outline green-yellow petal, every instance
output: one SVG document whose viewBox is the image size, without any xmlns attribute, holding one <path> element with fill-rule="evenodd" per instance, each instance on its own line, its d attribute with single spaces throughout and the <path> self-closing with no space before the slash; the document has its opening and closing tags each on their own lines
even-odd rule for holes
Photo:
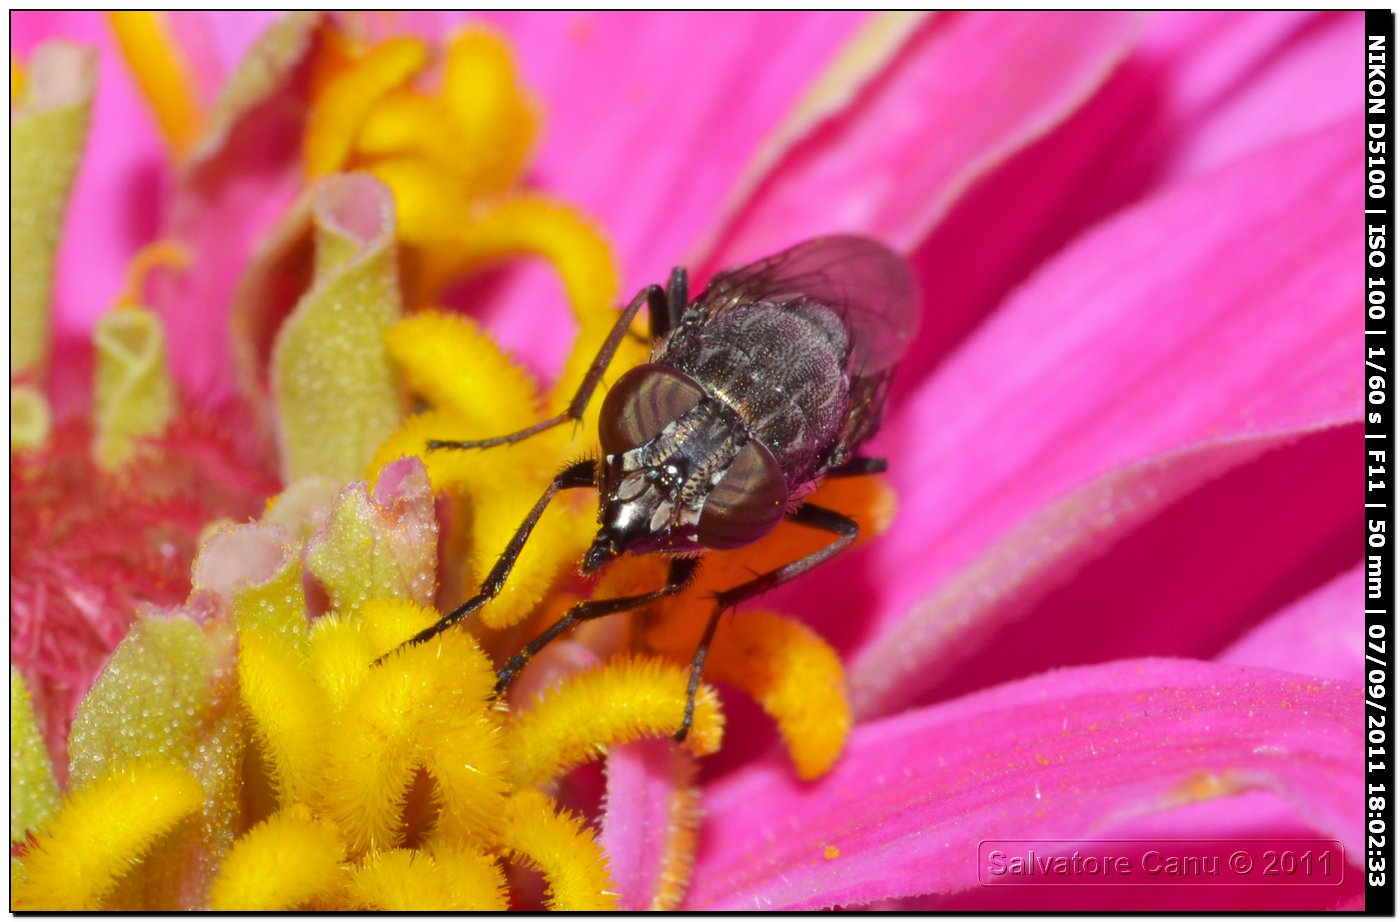
<svg viewBox="0 0 1400 922">
<path fill-rule="evenodd" d="M 33 54 L 18 106 L 12 111 L 10 156 L 11 375 L 39 369 L 46 357 L 53 269 L 69 193 L 80 162 L 88 130 L 91 105 L 96 85 L 96 55 L 93 50 L 62 42 L 42 44 Z"/>
<path fill-rule="evenodd" d="M 95 441 L 94 449 L 97 462 L 107 468 L 119 467 L 136 454 L 139 439 L 162 434 L 174 416 L 176 405 L 174 386 L 168 367 L 164 329 L 155 313 L 144 308 L 131 307 L 110 311 L 98 319 L 93 335 L 96 357 L 94 404 Z"/>
<path fill-rule="evenodd" d="M 326 590 L 332 608 L 342 615 L 357 613 L 370 598 L 402 598 L 424 605 L 431 603 L 436 586 L 438 527 L 427 473 L 417 459 L 404 459 L 389 466 L 381 475 L 372 499 L 363 480 L 346 487 L 332 509 L 323 530 L 309 543 L 305 565 Z M 396 482 L 392 497 L 379 497 L 386 478 Z"/>
<path fill-rule="evenodd" d="M 188 612 L 141 614 L 118 646 L 77 711 L 69 741 L 70 782 L 76 790 L 120 766 L 155 758 L 187 769 L 203 787 L 205 808 L 198 824 L 173 841 L 163 841 L 139 874 L 124 875 L 110 901 L 114 907 L 136 909 L 174 908 L 200 898 L 214 872 L 217 858 L 232 842 L 239 814 L 243 731 L 237 697 L 234 633 L 229 623 L 192 603 Z"/>
<path fill-rule="evenodd" d="M 384 333 L 401 313 L 392 196 L 378 181 L 361 173 L 327 177 L 316 189 L 311 208 L 316 231 L 315 282 L 280 329 L 274 348 L 272 379 L 279 424 L 284 482 L 317 474 L 349 481 L 361 475 L 379 446 L 403 419 L 403 395 L 384 343 Z"/>
<path fill-rule="evenodd" d="M 52 427 L 52 416 L 47 399 L 38 389 L 30 385 L 19 385 L 11 387 L 11 452 L 40 447 L 47 443 Z"/>
<path fill-rule="evenodd" d="M 49 757 L 34 714 L 29 693 L 20 673 L 11 666 L 10 684 L 10 838 L 12 842 L 24 839 L 25 831 L 38 831 L 58 807 L 58 792 Z"/>
</svg>

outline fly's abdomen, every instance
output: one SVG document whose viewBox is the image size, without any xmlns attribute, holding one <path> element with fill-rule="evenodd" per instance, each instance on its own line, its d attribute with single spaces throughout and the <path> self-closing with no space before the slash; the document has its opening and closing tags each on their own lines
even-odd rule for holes
<svg viewBox="0 0 1400 922">
<path fill-rule="evenodd" d="M 686 373 L 739 414 L 752 438 L 767 446 L 783 470 L 790 488 L 803 484 L 819 471 L 826 452 L 836 439 L 846 416 L 849 384 L 844 369 L 848 341 L 838 316 L 819 305 L 786 306 L 760 302 L 736 306 L 693 324 L 682 324 L 672 336 L 659 360 Z"/>
</svg>

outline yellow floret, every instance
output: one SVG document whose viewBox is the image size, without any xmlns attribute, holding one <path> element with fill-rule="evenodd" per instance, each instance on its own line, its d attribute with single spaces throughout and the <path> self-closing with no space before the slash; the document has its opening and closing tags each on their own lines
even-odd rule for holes
<svg viewBox="0 0 1400 922">
<path fill-rule="evenodd" d="M 565 811 L 557 812 L 554 804 L 546 795 L 533 791 L 525 791 L 514 796 L 508 804 L 505 824 L 500 833 L 500 841 L 513 856 L 542 871 L 547 885 L 546 906 L 551 909 L 565 911 L 594 911 L 616 909 L 617 896 L 609 876 L 605 857 L 592 832 L 581 819 Z"/>
<path fill-rule="evenodd" d="M 199 810 L 205 801 L 202 787 L 187 771 L 168 763 L 148 762 L 124 766 L 103 776 L 71 794 L 22 858 L 24 880 L 14 889 L 12 909 L 33 911 L 98 910 L 119 879 L 162 837 L 182 820 Z"/>
<path fill-rule="evenodd" d="M 603 756 L 609 747 L 644 738 L 670 738 L 679 727 L 683 716 L 689 670 L 656 657 L 622 657 L 596 668 L 576 672 L 550 690 L 529 710 L 516 713 L 509 727 L 513 769 L 518 783 L 523 786 L 542 784 L 587 761 Z M 715 691 L 704 684 L 697 691 L 693 725 L 684 745 L 698 756 L 717 751 L 723 732 L 723 719 Z"/>
<path fill-rule="evenodd" d="M 210 909 L 217 911 L 281 911 L 298 909 L 318 899 L 329 897 L 346 886 L 346 874 L 341 865 L 343 850 L 334 827 L 324 820 L 315 819 L 304 804 L 294 804 L 255 827 L 236 842 L 222 863 L 210 890 Z"/>
<path fill-rule="evenodd" d="M 325 738 L 331 713 L 329 700 L 312 679 L 305 657 L 288 648 L 285 642 L 267 637 L 259 629 L 241 631 L 238 668 L 242 699 L 253 719 L 255 738 L 266 753 L 281 804 L 310 799 L 319 787 L 317 769 L 324 754 Z"/>
</svg>

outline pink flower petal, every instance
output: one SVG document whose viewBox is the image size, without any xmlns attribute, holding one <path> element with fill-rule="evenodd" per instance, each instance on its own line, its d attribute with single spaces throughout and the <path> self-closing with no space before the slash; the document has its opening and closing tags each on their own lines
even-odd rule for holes
<svg viewBox="0 0 1400 922">
<path fill-rule="evenodd" d="M 1355 111 L 1357 97 L 1345 74 L 1363 24 L 1361 13 L 1218 11 L 1168 14 L 1155 18 L 1134 60 L 1145 71 L 1156 75 L 1157 112 L 1149 129 L 1136 134 L 1112 164 L 1095 174 L 1097 190 L 1109 200 L 1147 182 L 1160 186 L 1200 173 L 1291 137 L 1301 137 Z"/>
<path fill-rule="evenodd" d="M 1299 881 L 1279 886 L 1227 886 L 1220 882 L 1207 886 L 980 887 L 944 895 L 933 895 L 902 901 L 901 909 L 925 912 L 1034 911 L 1321 911 L 1331 909 L 1347 892 L 1364 890 L 1358 861 L 1354 860 L 1342 871 L 1342 885 L 1308 886 Z M 1316 829 L 1299 819 L 1297 809 L 1279 796 L 1267 791 L 1253 791 L 1238 795 L 1208 800 L 1132 818 L 1095 833 L 1095 840 L 1119 840 L 1093 845 L 1093 853 L 1127 856 L 1136 868 L 1143 867 L 1144 853 L 1170 839 L 1211 839 L 1248 847 L 1248 840 L 1288 839 L 1313 840 L 1320 837 Z"/>
<path fill-rule="evenodd" d="M 1361 684 L 1365 670 L 1361 640 L 1364 635 L 1364 568 L 1358 564 L 1296 602 L 1234 643 L 1217 658 L 1220 662 L 1248 666 L 1265 666 Z"/>
<path fill-rule="evenodd" d="M 1342 884 L 1308 885 L 1300 877 L 1280 886 L 1227 886 L 1227 881 L 1190 878 L 1175 886 L 979 887 L 950 894 L 925 896 L 902 901 L 901 909 L 920 912 L 1037 911 L 1321 911 L 1331 909 L 1347 892 L 1363 890 L 1363 878 L 1356 860 L 1342 870 Z M 1133 818 L 1095 833 L 1092 854 L 1126 856 L 1135 868 L 1143 868 L 1146 851 L 1173 848 L 1168 840 L 1215 840 L 1226 851 L 1254 845 L 1249 840 L 1317 840 L 1318 830 L 1298 819 L 1296 807 L 1271 792 L 1253 791 L 1239 795 L 1212 799 Z M 1327 879 L 1315 869 L 1319 881 Z M 1309 846 L 1299 841 L 1299 850 Z"/>
<path fill-rule="evenodd" d="M 181 344 L 171 355 L 173 371 L 192 392 L 214 398 L 228 397 L 234 390 L 233 354 L 229 346 L 229 313 L 236 289 L 261 238 L 287 208 L 301 186 L 301 136 L 309 105 L 309 72 L 301 64 L 313 41 L 315 21 L 307 16 L 280 20 L 264 37 L 259 52 L 242 65 L 258 74 L 258 80 L 232 78 L 220 106 L 221 120 L 212 122 L 181 172 L 161 232 L 189 248 L 194 258 L 188 270 L 178 273 L 156 272 L 150 284 L 151 299 L 163 318 L 170 341 Z"/>
<path fill-rule="evenodd" d="M 925 668 L 937 653 L 919 635 L 947 633 L 936 608 L 905 619 L 914 601 L 968 566 L 988 567 L 994 540 L 1038 510 L 1060 548 L 1038 556 L 1027 569 L 1057 566 L 1101 545 L 1103 528 L 1124 517 L 1138 521 L 1160 506 L 1157 491 L 1179 496 L 1183 479 L 1193 485 L 1278 443 L 1276 438 L 1356 418 L 1361 404 L 1355 324 L 1359 295 L 1349 271 L 1359 256 L 1353 191 L 1359 181 L 1351 146 L 1360 128 L 1350 119 L 1295 143 L 1291 142 L 1158 197 L 1085 237 L 1032 280 L 893 420 L 886 435 L 903 510 L 890 535 L 874 546 L 874 582 L 883 591 L 853 675 L 853 691 L 867 714 L 882 708 L 879 698 Z M 1099 510 L 1078 505 L 1067 493 L 1132 463 L 1140 468 L 1116 473 L 1128 502 Z M 1100 504 L 1123 492 L 1109 481 L 1092 488 Z M 979 582 L 966 578 L 964 598 L 976 605 Z M 1170 454 L 1157 469 L 1147 459 Z"/>
<path fill-rule="evenodd" d="M 896 401 L 914 385 L 1036 268 L 1103 217 L 1168 185 L 1284 139 L 1302 135 L 1354 110 L 1356 93 L 1347 74 L 1358 26 L 1355 13 L 1251 12 L 1155 13 L 1137 47 L 1088 102 L 1055 129 L 976 182 L 912 256 L 926 291 L 938 293 L 936 322 L 926 324 L 896 382 Z"/>
<path fill-rule="evenodd" d="M 1190 486 L 1188 464 L 1158 477 L 1165 458 L 1147 462 L 1139 472 L 1162 490 L 1148 505 L 1151 515 L 1139 525 L 1132 492 L 1118 492 L 1097 504 L 1095 485 L 1077 490 L 1049 508 L 1092 508 L 1108 528 L 1078 547 L 1088 560 L 1060 557 L 1053 566 L 1039 567 L 1034 562 L 1076 535 L 1063 535 L 1047 514 L 1036 515 L 983 560 L 994 560 L 1018 546 L 1031 550 L 1001 571 L 975 567 L 983 576 L 977 593 L 958 592 L 956 578 L 923 603 L 931 609 L 943 603 L 945 617 L 974 610 L 977 618 L 960 629 L 953 625 L 915 684 L 901 687 L 912 703 L 948 698 L 1038 672 L 1050 666 L 1076 665 L 1143 656 L 1172 656 L 1212 659 L 1250 627 L 1267 621 L 1290 603 L 1353 564 L 1358 555 L 1359 510 L 1353 502 L 1360 469 L 1359 424 L 1318 431 L 1268 451 L 1172 501 L 1171 495 Z M 1308 650 L 1297 648 L 1289 659 L 1257 663 L 1307 673 Z"/>
<path fill-rule="evenodd" d="M 776 757 L 738 773 L 706 790 L 708 821 L 688 906 L 710 908 L 816 908 L 931 892 L 951 892 L 976 886 L 976 845 L 986 839 L 1084 838 L 1127 818 L 1191 800 L 1257 789 L 1274 791 L 1292 800 L 1320 833 L 1340 839 L 1349 850 L 1358 847 L 1361 772 L 1359 688 L 1277 672 L 1175 660 L 1141 660 L 1064 670 L 859 727 L 836 770 L 815 784 L 799 785 Z"/>
<path fill-rule="evenodd" d="M 675 853 L 678 844 L 672 840 L 678 832 L 676 810 L 689 801 L 696 774 L 695 759 L 668 740 L 646 740 L 615 747 L 609 752 L 606 764 L 607 784 L 600 838 L 608 858 L 610 873 L 620 895 L 619 908 L 625 911 L 646 911 L 665 884 L 668 858 Z M 681 834 L 693 837 L 693 830 Z"/>
<path fill-rule="evenodd" d="M 868 14 L 829 11 L 814 15 L 765 12 L 616 13 L 572 12 L 546 16 L 497 11 L 480 17 L 505 31 L 517 53 L 527 85 L 544 103 L 544 127 L 530 182 L 579 208 L 599 223 L 621 262 L 624 300 L 646 283 L 661 282 L 718 218 L 724 197 L 751 154 Z M 484 300 L 493 334 L 540 372 L 558 367 L 573 333 L 557 279 L 541 266 L 524 266 L 499 275 L 488 293 L 473 289 L 473 304 Z M 555 305 L 560 324 L 540 324 L 541 305 Z"/>
<path fill-rule="evenodd" d="M 720 246 L 705 264 L 711 270 L 776 252 L 800 239 L 830 232 L 867 232 L 903 248 L 912 248 L 976 177 L 1049 129 L 1084 102 L 1125 55 L 1140 23 L 1135 15 L 1111 13 L 958 13 L 941 14 L 923 26 L 851 107 L 817 128 L 793 147 L 768 176 L 727 219 Z"/>
</svg>

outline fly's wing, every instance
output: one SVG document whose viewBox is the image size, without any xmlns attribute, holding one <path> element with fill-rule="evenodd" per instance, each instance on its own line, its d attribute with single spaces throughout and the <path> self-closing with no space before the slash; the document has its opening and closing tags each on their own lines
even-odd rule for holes
<svg viewBox="0 0 1400 922">
<path fill-rule="evenodd" d="M 817 238 L 758 262 L 717 275 L 697 301 L 697 308 L 711 313 L 726 310 L 739 303 L 761 301 L 793 305 L 807 303 L 822 305 L 837 313 L 846 328 L 851 348 L 846 369 L 853 379 L 875 376 L 892 369 L 903 357 L 916 332 L 919 316 L 919 299 L 916 280 L 905 261 L 885 245 L 867 237 L 846 235 Z"/>
</svg>

